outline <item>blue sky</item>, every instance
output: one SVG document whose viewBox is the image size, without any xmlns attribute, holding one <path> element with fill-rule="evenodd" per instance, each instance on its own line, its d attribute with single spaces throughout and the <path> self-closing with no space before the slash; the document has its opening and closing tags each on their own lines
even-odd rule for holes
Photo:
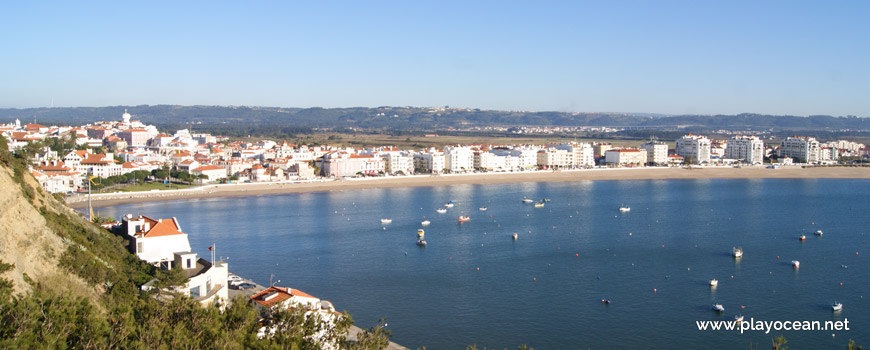
<svg viewBox="0 0 870 350">
<path fill-rule="evenodd" d="M 0 7 L 0 107 L 14 107 L 81 106 L 160 104 L 249 105 L 291 107 L 414 106 L 449 106 L 509 110 L 545 110 L 579 112 L 624 112 L 730 114 L 745 112 L 803 115 L 821 114 L 870 116 L 870 2 L 862 1 L 462 1 L 248 2 L 244 1 L 50 2 L 14 1 Z"/>
</svg>

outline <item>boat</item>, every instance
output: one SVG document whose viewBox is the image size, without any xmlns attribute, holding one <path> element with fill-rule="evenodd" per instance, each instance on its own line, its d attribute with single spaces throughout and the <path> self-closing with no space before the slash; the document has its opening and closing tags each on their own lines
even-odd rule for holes
<svg viewBox="0 0 870 350">
<path fill-rule="evenodd" d="M 793 267 L 795 268 L 799 268 L 800 264 L 801 263 L 797 260 L 794 260 L 791 262 Z"/>
<path fill-rule="evenodd" d="M 534 204 L 535 209 L 536 208 L 539 208 L 544 207 L 545 204 L 542 202 L 538 202 Z"/>
<path fill-rule="evenodd" d="M 806 236 L 804 235 L 800 235 L 799 239 L 802 241 L 805 241 L 806 240 Z"/>
<path fill-rule="evenodd" d="M 390 224 L 392 221 L 392 219 L 387 218 L 383 218 L 382 220 L 381 218 L 381 223 L 384 224 Z"/>
<path fill-rule="evenodd" d="M 525 198 L 521 201 L 524 203 L 531 203 L 534 201 L 531 199 Z"/>
<path fill-rule="evenodd" d="M 422 239 L 424 237 L 425 233 L 423 229 L 418 229 L 417 231 L 417 235 L 419 239 Z"/>
<path fill-rule="evenodd" d="M 832 311 L 837 312 L 842 310 L 842 304 L 838 302 L 834 302 L 836 303 L 832 304 Z"/>
<path fill-rule="evenodd" d="M 423 247 L 427 246 L 427 241 L 421 239 L 416 242 L 417 245 Z"/>
<path fill-rule="evenodd" d="M 604 304 L 610 304 L 612 303 L 611 299 L 601 299 L 601 302 Z"/>
<path fill-rule="evenodd" d="M 743 254 L 742 248 L 739 248 L 735 247 L 734 249 L 733 247 L 733 257 L 736 258 L 740 258 L 744 255 Z"/>
<path fill-rule="evenodd" d="M 823 234 L 823 231 L 821 230 L 817 230 L 815 233 L 815 235 L 820 236 L 824 235 Z"/>
<path fill-rule="evenodd" d="M 479 210 L 482 211 L 486 211 L 487 209 L 487 207 L 480 207 Z"/>
<path fill-rule="evenodd" d="M 512 236 L 513 240 L 517 240 L 518 239 L 518 235 L 516 232 L 512 234 Z"/>
<path fill-rule="evenodd" d="M 466 222 L 470 221 L 470 217 L 468 216 L 459 216 L 458 218 L 458 222 L 463 223 L 461 222 Z"/>
<path fill-rule="evenodd" d="M 444 207 L 449 208 L 450 208 L 454 207 L 454 203 L 446 203 L 445 205 L 444 203 Z"/>
<path fill-rule="evenodd" d="M 717 312 L 722 313 L 725 311 L 724 307 L 720 304 L 714 304 L 712 307 L 713 310 Z"/>
<path fill-rule="evenodd" d="M 432 223 L 428 220 L 425 220 L 421 222 L 422 227 L 423 226 L 427 226 L 431 224 Z"/>
<path fill-rule="evenodd" d="M 442 214 L 447 212 L 448 211 L 444 208 L 440 208 L 436 210 L 437 213 Z"/>
<path fill-rule="evenodd" d="M 544 198 L 543 200 L 542 198 L 542 202 L 548 202 L 552 201 L 548 198 Z"/>
<path fill-rule="evenodd" d="M 718 280 L 716 279 L 711 279 L 710 282 L 710 286 L 712 287 L 716 287 L 718 284 Z"/>
<path fill-rule="evenodd" d="M 621 205 L 619 208 L 619 211 L 622 212 L 628 212 L 630 211 L 630 207 L 625 205 Z"/>
<path fill-rule="evenodd" d="M 742 315 L 735 315 L 734 319 L 735 323 L 742 323 L 744 320 L 744 316 Z"/>
</svg>

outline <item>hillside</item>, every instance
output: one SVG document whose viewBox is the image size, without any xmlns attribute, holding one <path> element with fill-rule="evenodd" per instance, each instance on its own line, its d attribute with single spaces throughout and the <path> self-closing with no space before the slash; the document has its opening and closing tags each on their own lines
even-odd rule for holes
<svg viewBox="0 0 870 350">
<path fill-rule="evenodd" d="M 389 333 L 376 326 L 362 333 L 354 343 L 346 340 L 347 329 L 354 323 L 347 313 L 332 325 L 313 321 L 301 309 L 279 310 L 257 310 L 244 299 L 235 299 L 229 305 L 204 307 L 191 299 L 168 290 L 184 279 L 181 269 L 162 271 L 142 262 L 124 248 L 122 239 L 102 228 L 86 221 L 57 199 L 41 190 L 27 170 L 23 159 L 9 152 L 4 138 L 0 138 L 0 229 L 4 233 L 0 243 L 0 349 L 56 348 L 107 349 L 242 349 L 320 349 L 328 342 L 344 349 L 384 349 L 388 343 Z M 259 340 L 255 333 L 262 326 L 275 327 L 275 335 Z M 140 286 L 155 278 L 158 291 L 142 292 Z"/>
<path fill-rule="evenodd" d="M 870 118 L 855 117 L 767 115 L 748 113 L 733 115 L 694 115 L 658 116 L 618 113 L 582 113 L 484 110 L 472 109 L 403 107 L 295 108 L 230 106 L 205 106 L 142 105 L 134 106 L 9 109 L 0 109 L 0 122 L 10 122 L 18 118 L 24 123 L 34 122 L 45 124 L 78 125 L 103 120 L 116 120 L 127 109 L 137 119 L 165 130 L 189 128 L 199 131 L 231 136 L 260 135 L 287 135 L 310 132 L 314 128 L 354 128 L 402 131 L 420 131 L 475 127 L 556 126 L 567 127 L 590 126 L 622 127 L 671 130 L 676 129 L 715 130 L 719 129 L 793 131 L 810 130 L 870 130 Z"/>
</svg>

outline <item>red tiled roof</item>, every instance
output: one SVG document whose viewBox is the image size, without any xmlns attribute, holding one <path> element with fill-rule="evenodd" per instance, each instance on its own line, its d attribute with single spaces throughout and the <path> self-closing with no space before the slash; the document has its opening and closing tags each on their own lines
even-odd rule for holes
<svg viewBox="0 0 870 350">
<path fill-rule="evenodd" d="M 148 223 L 150 227 L 148 231 L 143 233 L 143 237 L 148 238 L 153 237 L 168 236 L 172 235 L 183 234 L 180 229 L 175 218 L 164 220 L 161 219 L 155 220 L 145 216 L 139 216 L 143 219 Z"/>
<path fill-rule="evenodd" d="M 269 307 L 282 302 L 294 296 L 287 292 L 287 288 L 275 287 L 273 286 L 253 295 L 250 299 L 255 302 L 261 305 Z M 275 292 L 275 296 L 266 301 L 265 298 Z"/>
<path fill-rule="evenodd" d="M 191 170 L 194 171 L 199 171 L 218 170 L 225 170 L 222 167 L 214 165 L 205 165 Z"/>
</svg>

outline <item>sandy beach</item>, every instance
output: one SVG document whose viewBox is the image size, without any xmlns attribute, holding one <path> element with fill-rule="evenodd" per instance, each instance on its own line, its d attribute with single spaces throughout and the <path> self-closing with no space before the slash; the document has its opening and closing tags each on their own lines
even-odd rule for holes
<svg viewBox="0 0 870 350">
<path fill-rule="evenodd" d="M 185 190 L 96 194 L 92 195 L 92 203 L 95 208 L 142 202 L 219 197 L 230 197 L 290 193 L 355 190 L 359 189 L 434 186 L 461 184 L 483 184 L 529 182 L 556 182 L 602 180 L 675 179 L 732 178 L 849 178 L 870 179 L 870 168 L 846 167 L 803 167 L 795 166 L 772 169 L 760 166 L 735 168 L 723 167 L 667 168 L 629 168 L 526 172 L 516 173 L 497 173 L 457 175 L 379 177 L 371 178 L 292 183 L 262 183 L 211 185 Z M 71 207 L 78 209 L 87 207 L 87 196 L 75 196 L 66 200 Z"/>
</svg>

